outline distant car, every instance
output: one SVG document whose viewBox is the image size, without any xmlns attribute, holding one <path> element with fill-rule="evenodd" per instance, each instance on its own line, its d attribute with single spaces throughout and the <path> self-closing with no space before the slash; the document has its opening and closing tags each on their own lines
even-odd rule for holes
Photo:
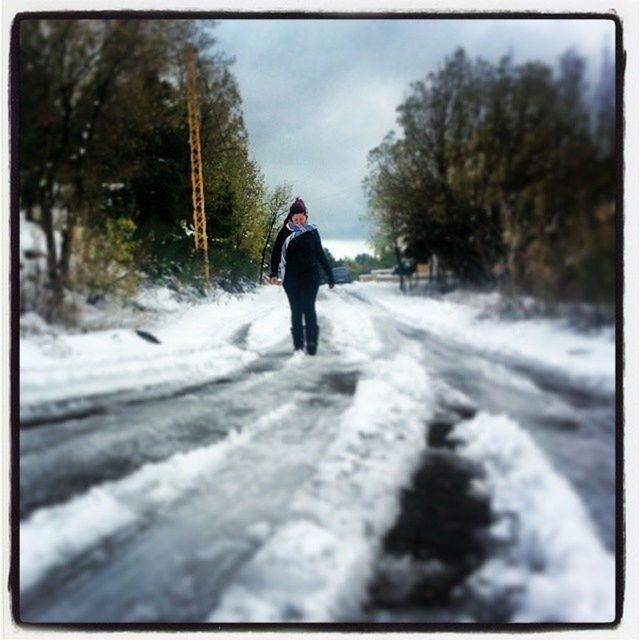
<svg viewBox="0 0 640 640">
<path fill-rule="evenodd" d="M 336 267 L 332 269 L 334 279 L 336 284 L 342 284 L 351 282 L 351 278 L 348 269 L 345 267 Z"/>
</svg>

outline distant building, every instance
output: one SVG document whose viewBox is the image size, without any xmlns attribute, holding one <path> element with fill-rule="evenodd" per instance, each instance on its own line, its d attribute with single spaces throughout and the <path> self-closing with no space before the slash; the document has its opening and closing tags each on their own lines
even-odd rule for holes
<svg viewBox="0 0 640 640">
<path fill-rule="evenodd" d="M 363 274 L 359 276 L 359 281 L 366 282 L 399 282 L 399 276 L 394 274 L 392 268 L 389 269 L 377 269 L 371 270 L 370 274 Z"/>
<path fill-rule="evenodd" d="M 359 277 L 359 281 L 364 282 L 399 282 L 400 276 L 394 273 L 394 268 L 389 268 L 387 269 L 374 269 L 368 274 L 364 274 Z M 427 263 L 417 263 L 415 273 L 412 277 L 414 282 L 426 281 L 430 279 L 431 275 L 430 265 Z"/>
</svg>

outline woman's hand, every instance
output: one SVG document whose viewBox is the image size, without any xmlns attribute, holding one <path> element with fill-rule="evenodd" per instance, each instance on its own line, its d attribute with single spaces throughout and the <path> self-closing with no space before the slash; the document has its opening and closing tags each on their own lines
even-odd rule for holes
<svg viewBox="0 0 640 640">
<path fill-rule="evenodd" d="M 269 283 L 273 285 L 279 284 L 278 283 L 278 278 L 275 276 L 269 278 Z"/>
</svg>

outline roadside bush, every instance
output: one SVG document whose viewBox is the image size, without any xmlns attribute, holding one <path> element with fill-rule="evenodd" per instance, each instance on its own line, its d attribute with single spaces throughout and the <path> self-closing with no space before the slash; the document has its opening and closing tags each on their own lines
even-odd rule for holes
<svg viewBox="0 0 640 640">
<path fill-rule="evenodd" d="M 94 304 L 109 294 L 124 297 L 129 297 L 135 294 L 142 279 L 142 274 L 135 268 L 139 258 L 140 244 L 133 238 L 137 226 L 131 219 L 124 217 L 106 220 L 104 227 L 90 230 L 83 239 L 80 250 L 82 255 L 76 256 L 77 262 L 76 270 L 78 287 L 86 294 L 88 302 Z"/>
</svg>

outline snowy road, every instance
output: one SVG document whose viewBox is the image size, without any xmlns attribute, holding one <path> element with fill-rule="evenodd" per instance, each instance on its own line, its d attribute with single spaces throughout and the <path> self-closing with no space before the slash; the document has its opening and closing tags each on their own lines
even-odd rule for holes
<svg viewBox="0 0 640 640">
<path fill-rule="evenodd" d="M 273 286 L 223 308 L 197 306 L 154 331 L 161 345 L 146 343 L 132 332 L 25 340 L 21 345 L 20 526 L 21 617 L 24 622 L 537 621 L 610 621 L 614 616 L 615 462 L 614 447 L 613 342 L 601 337 L 587 338 L 535 323 L 481 323 L 471 307 L 400 296 L 387 287 L 353 285 L 320 292 L 318 307 L 322 333 L 318 357 L 290 354 L 287 309 L 282 291 Z"/>
</svg>

